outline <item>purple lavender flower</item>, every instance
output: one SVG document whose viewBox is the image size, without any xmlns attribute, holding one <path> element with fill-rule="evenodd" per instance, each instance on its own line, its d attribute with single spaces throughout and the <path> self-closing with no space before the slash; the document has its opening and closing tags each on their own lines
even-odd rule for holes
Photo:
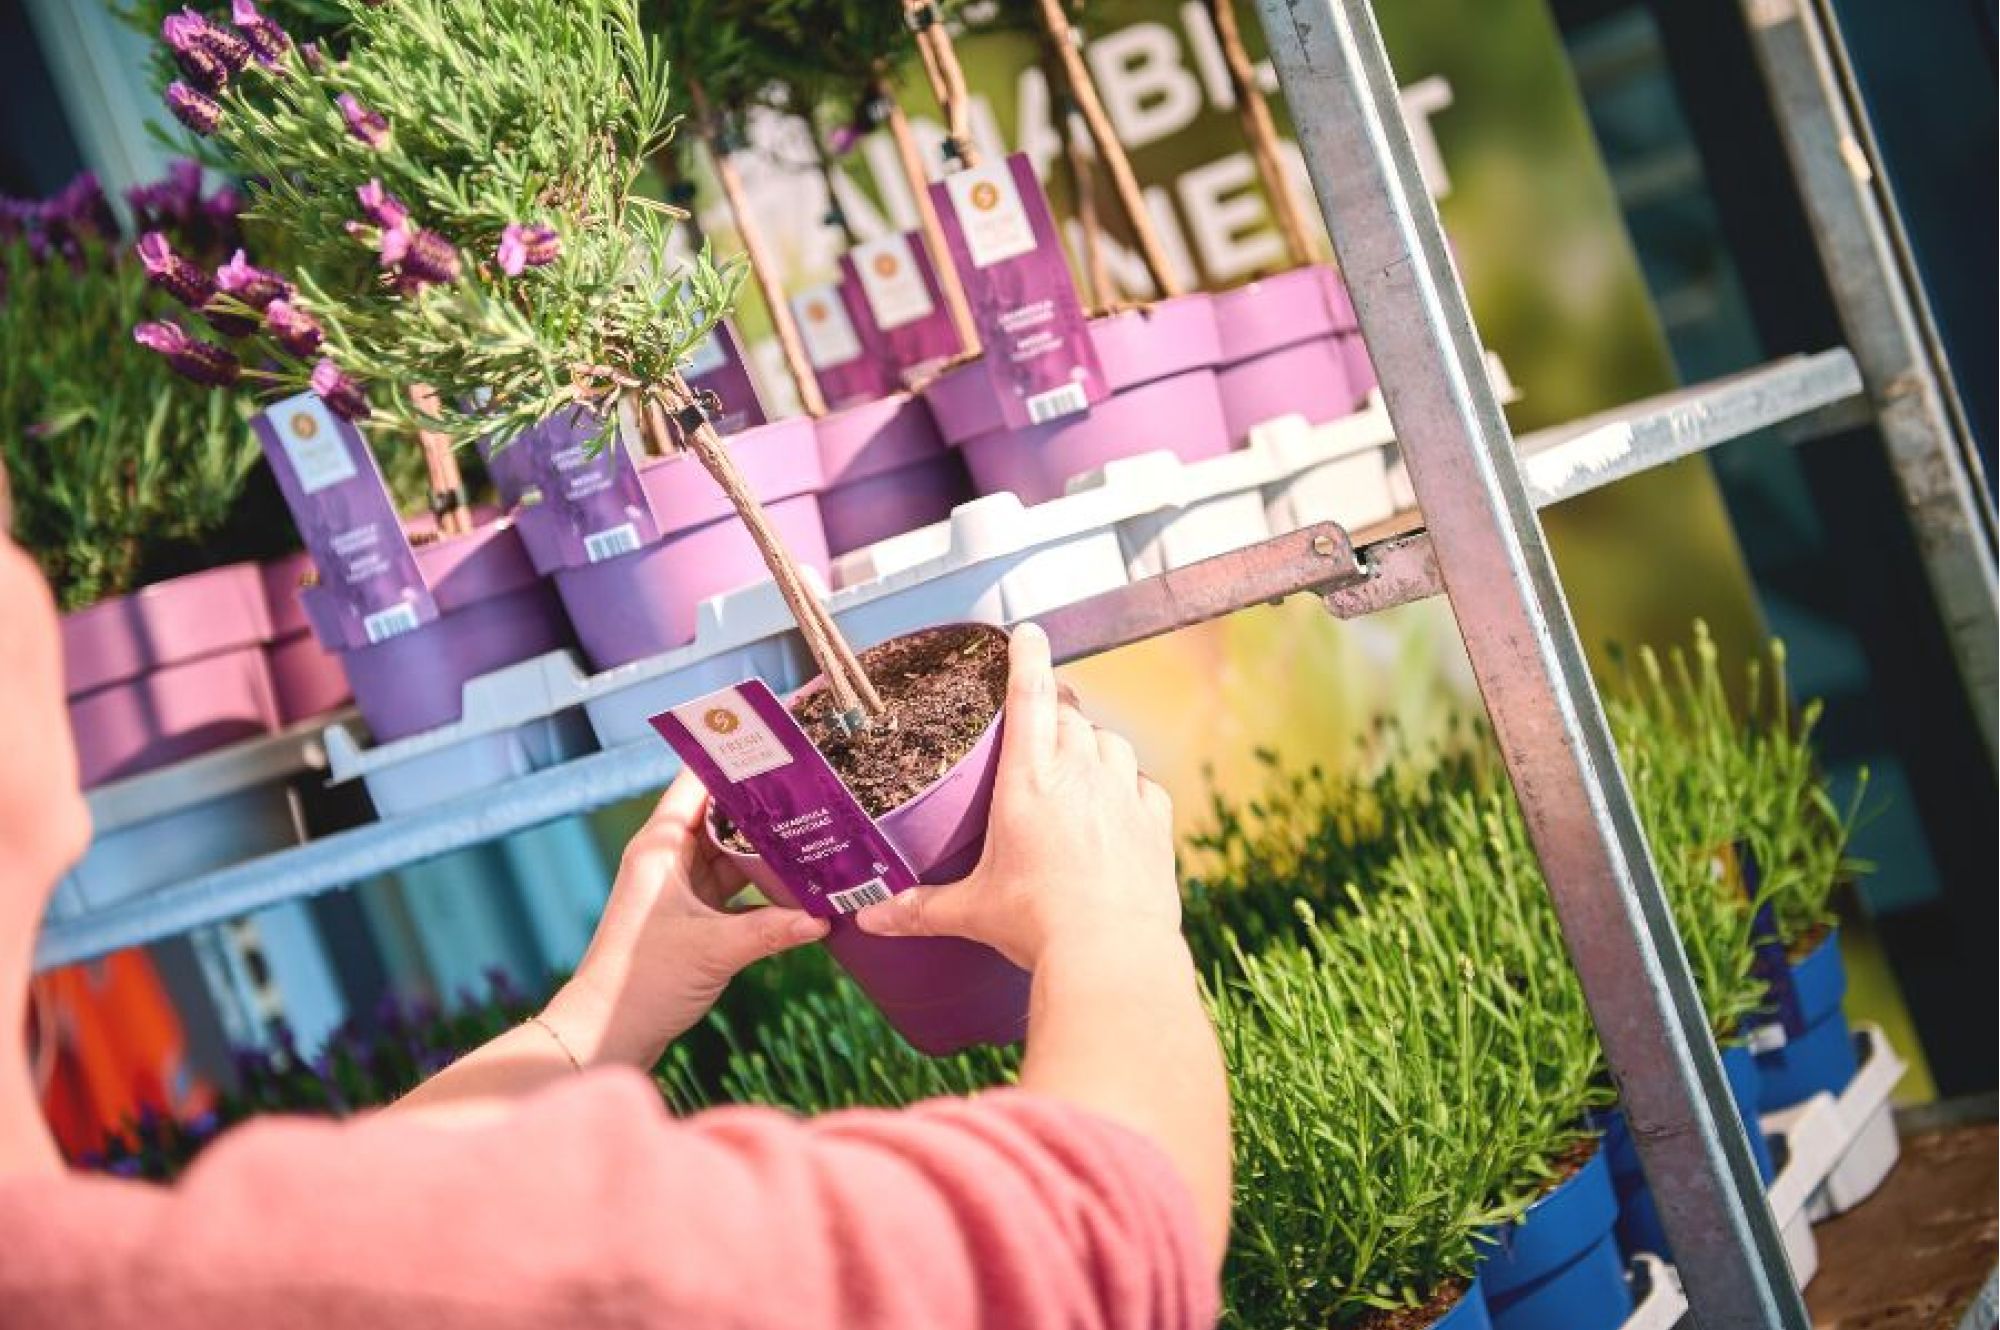
<svg viewBox="0 0 2000 1330">
<path fill-rule="evenodd" d="M 411 229 L 406 223 L 399 221 L 381 230 L 378 237 L 378 246 L 383 267 L 393 267 L 401 263 L 408 253 L 413 236 Z"/>
<path fill-rule="evenodd" d="M 317 42 L 306 42 L 300 46 L 300 54 L 303 62 L 309 71 L 315 74 L 323 74 L 326 66 L 325 58 Z"/>
<path fill-rule="evenodd" d="M 202 171 L 199 163 L 183 158 L 172 162 L 163 178 L 155 182 L 134 186 L 125 191 L 125 197 L 142 229 L 149 230 L 159 229 L 170 220 L 176 224 L 200 205 Z"/>
<path fill-rule="evenodd" d="M 165 357 L 173 370 L 195 383 L 212 387 L 227 387 L 237 382 L 242 368 L 236 357 L 225 348 L 204 340 L 190 337 L 177 325 L 164 321 L 139 324 L 134 330 L 134 340 Z"/>
<path fill-rule="evenodd" d="M 271 301 L 265 308 L 265 326 L 275 341 L 290 355 L 302 359 L 316 353 L 323 340 L 323 332 L 316 320 L 292 303 L 289 298 L 279 298 Z"/>
<path fill-rule="evenodd" d="M 461 265 L 456 248 L 442 235 L 428 229 L 419 229 L 409 235 L 406 251 L 400 261 L 404 272 L 421 284 L 441 284 L 455 282 L 460 275 Z"/>
<path fill-rule="evenodd" d="M 248 305 L 261 310 L 277 299 L 289 299 L 294 292 L 292 285 L 276 273 L 248 264 L 244 250 L 239 248 L 216 273 L 217 282 L 221 289 Z"/>
<path fill-rule="evenodd" d="M 286 51 L 290 48 L 291 42 L 281 25 L 261 13 L 254 0 L 232 0 L 232 23 L 252 49 L 257 59 L 268 68 L 278 68 Z"/>
<path fill-rule="evenodd" d="M 168 292 L 175 299 L 190 309 L 203 310 L 216 291 L 215 281 L 205 270 L 174 252 L 166 237 L 155 230 L 142 236 L 135 248 L 153 284 Z"/>
<path fill-rule="evenodd" d="M 166 104 L 176 119 L 196 134 L 206 136 L 214 132 L 222 119 L 223 109 L 215 100 L 185 83 L 177 81 L 169 85 L 165 94 Z"/>
<path fill-rule="evenodd" d="M 321 359 L 310 375 L 310 386 L 334 414 L 348 421 L 358 421 L 368 417 L 370 409 L 365 393 L 357 383 L 330 360 Z"/>
<path fill-rule="evenodd" d="M 352 135 L 372 149 L 380 150 L 386 148 L 390 140 L 390 125 L 386 117 L 367 107 L 351 93 L 341 93 L 336 100 L 348 129 Z"/>
<path fill-rule="evenodd" d="M 518 276 L 526 267 L 541 267 L 553 262 L 561 252 L 561 238 L 554 229 L 545 225 L 523 225 L 516 223 L 505 226 L 497 251 L 497 261 L 508 276 Z"/>
<path fill-rule="evenodd" d="M 184 8 L 180 14 L 170 16 L 163 21 L 161 35 L 188 76 L 212 91 L 224 86 L 230 76 L 246 67 L 254 55 L 252 47 L 236 33 L 215 25 L 191 8 Z"/>
<path fill-rule="evenodd" d="M 379 179 L 372 179 L 357 189 L 357 197 L 366 214 L 380 227 L 389 228 L 401 225 L 409 219 L 409 213 L 405 205 L 383 187 Z"/>
<path fill-rule="evenodd" d="M 175 64 L 192 85 L 206 93 L 212 94 L 221 92 L 228 82 L 229 72 L 225 63 L 206 46 L 193 44 L 174 49 Z M 175 19 L 170 18 L 167 23 L 173 23 Z"/>
</svg>

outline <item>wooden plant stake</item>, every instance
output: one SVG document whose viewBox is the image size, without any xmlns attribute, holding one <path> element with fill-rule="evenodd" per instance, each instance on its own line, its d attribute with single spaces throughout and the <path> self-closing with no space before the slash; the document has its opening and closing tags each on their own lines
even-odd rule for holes
<svg viewBox="0 0 2000 1330">
<path fill-rule="evenodd" d="M 1315 262 L 1318 257 L 1312 234 L 1284 165 L 1281 144 L 1269 106 L 1257 78 L 1237 21 L 1234 0 L 1206 0 L 1231 83 L 1242 132 L 1249 147 L 1275 223 L 1283 241 L 1292 267 L 1302 267 Z"/>
<path fill-rule="evenodd" d="M 419 437 L 425 457 L 431 504 L 441 534 L 462 534 L 472 530 L 473 524 L 461 470 L 449 437 L 437 431 L 419 428 Z M 441 404 L 435 390 L 419 383 L 408 390 L 409 399 L 420 413 L 435 418 L 442 415 Z"/>
<path fill-rule="evenodd" d="M 940 218 L 929 189 L 929 179 L 914 132 L 897 99 L 885 68 L 879 67 L 872 89 L 896 150 L 898 160 L 916 208 L 923 239 L 963 353 L 978 354 L 981 345 L 962 282 L 945 237 Z"/>
</svg>

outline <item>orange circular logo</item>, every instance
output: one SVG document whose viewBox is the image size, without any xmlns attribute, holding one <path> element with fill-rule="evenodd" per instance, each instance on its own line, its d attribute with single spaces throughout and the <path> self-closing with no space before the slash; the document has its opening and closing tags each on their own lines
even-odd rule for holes
<svg viewBox="0 0 2000 1330">
<path fill-rule="evenodd" d="M 704 713 L 703 722 L 712 732 L 722 735 L 730 734 L 739 728 L 741 723 L 740 718 L 732 711 L 724 707 L 715 707 Z"/>
<path fill-rule="evenodd" d="M 290 426 L 293 434 L 300 439 L 311 439 L 316 435 L 318 428 L 317 420 L 309 413 L 300 412 L 291 417 Z"/>
<path fill-rule="evenodd" d="M 896 274 L 900 266 L 899 262 L 895 256 L 884 252 L 874 259 L 873 266 L 878 275 L 884 278 L 891 277 Z"/>
<path fill-rule="evenodd" d="M 974 186 L 970 192 L 970 200 L 977 209 L 984 211 L 990 211 L 998 205 L 1000 200 L 1000 191 L 992 182 L 982 181 Z"/>
<path fill-rule="evenodd" d="M 807 318 L 814 323 L 823 322 L 827 317 L 826 307 L 818 301 L 808 303 L 806 310 Z"/>
</svg>

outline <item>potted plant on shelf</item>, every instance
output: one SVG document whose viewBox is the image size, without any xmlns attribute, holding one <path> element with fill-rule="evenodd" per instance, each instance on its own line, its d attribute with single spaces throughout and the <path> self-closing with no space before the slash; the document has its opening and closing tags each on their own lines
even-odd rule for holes
<svg viewBox="0 0 2000 1330">
<path fill-rule="evenodd" d="M 158 343 L 169 335 L 149 320 L 149 270 L 120 233 L 94 178 L 86 174 L 51 201 L 1 203 L 0 356 L 9 367 L 0 391 L 0 448 L 13 496 L 14 536 L 41 563 L 63 611 L 65 674 L 82 778 L 86 787 L 129 776 L 273 729 L 280 717 L 264 649 L 272 628 L 258 569 L 250 562 L 216 562 L 211 546 L 227 525 L 258 457 L 238 412 L 196 385 L 218 374 L 203 342 L 176 340 L 164 357 L 131 339 L 137 323 Z M 181 242 L 219 261 L 236 239 L 231 199 L 199 199 L 177 219 L 142 191 L 139 214 L 162 226 L 179 219 Z"/>
</svg>

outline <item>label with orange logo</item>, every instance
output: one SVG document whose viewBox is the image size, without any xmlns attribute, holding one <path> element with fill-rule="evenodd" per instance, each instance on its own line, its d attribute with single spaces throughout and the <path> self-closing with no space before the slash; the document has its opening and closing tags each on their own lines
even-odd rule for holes
<svg viewBox="0 0 2000 1330">
<path fill-rule="evenodd" d="M 784 706 L 761 680 L 752 679 L 675 707 L 652 718 L 652 725 L 708 788 L 716 809 L 743 834 L 783 883 L 796 906 L 822 918 L 849 914 L 916 884 L 917 878 L 877 824 L 869 817 Z"/>
<path fill-rule="evenodd" d="M 896 386 L 883 359 L 869 344 L 878 338 L 868 314 L 866 303 L 856 284 L 844 279 L 809 289 L 791 299 L 795 318 L 824 398 L 835 409 L 877 398 Z"/>
<path fill-rule="evenodd" d="M 319 575 L 318 585 L 304 590 L 300 599 L 323 645 L 339 650 L 365 647 L 415 629 L 437 618 L 439 612 L 419 568 L 374 456 L 355 426 L 333 415 L 316 393 L 308 391 L 274 404 L 253 418 L 252 426 Z"/>
<path fill-rule="evenodd" d="M 909 239 L 904 234 L 893 234 L 857 246 L 851 253 L 851 261 L 878 328 L 888 333 L 930 315 L 938 308 L 926 286 Z"/>
<path fill-rule="evenodd" d="M 864 330 L 864 342 L 872 335 L 880 356 L 891 373 L 906 379 L 923 375 L 940 363 L 956 357 L 963 349 L 920 232 L 913 231 L 884 237 L 855 247 L 840 259 L 843 273 L 852 288 L 861 292 L 871 329 Z"/>
</svg>

